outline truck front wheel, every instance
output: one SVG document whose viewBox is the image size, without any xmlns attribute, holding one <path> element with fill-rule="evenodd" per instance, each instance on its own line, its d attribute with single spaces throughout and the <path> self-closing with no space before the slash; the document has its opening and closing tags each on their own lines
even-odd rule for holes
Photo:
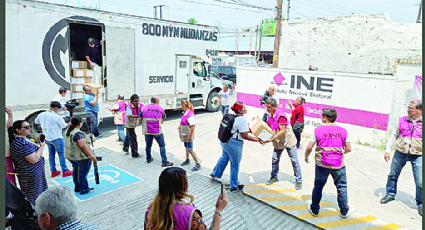
<svg viewBox="0 0 425 230">
<path fill-rule="evenodd" d="M 214 112 L 219 111 L 220 107 L 219 98 L 218 100 L 217 93 L 219 92 L 215 91 L 211 91 L 209 95 L 207 101 L 206 110 L 210 112 Z"/>
</svg>

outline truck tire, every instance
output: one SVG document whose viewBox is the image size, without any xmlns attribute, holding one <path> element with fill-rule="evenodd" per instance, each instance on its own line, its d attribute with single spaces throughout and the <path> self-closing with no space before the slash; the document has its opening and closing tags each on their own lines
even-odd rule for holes
<svg viewBox="0 0 425 230">
<path fill-rule="evenodd" d="M 36 139 L 42 132 L 41 126 L 37 124 L 35 124 L 35 120 L 37 116 L 41 113 L 45 111 L 46 110 L 41 110 L 36 112 L 35 112 L 26 117 L 25 119 L 29 124 L 31 128 L 31 133 L 29 137 L 29 138 Z"/>
<path fill-rule="evenodd" d="M 207 111 L 211 112 L 215 112 L 219 111 L 220 107 L 219 98 L 218 100 L 217 93 L 219 92 L 215 91 L 212 91 L 208 96 L 206 108 Z"/>
</svg>

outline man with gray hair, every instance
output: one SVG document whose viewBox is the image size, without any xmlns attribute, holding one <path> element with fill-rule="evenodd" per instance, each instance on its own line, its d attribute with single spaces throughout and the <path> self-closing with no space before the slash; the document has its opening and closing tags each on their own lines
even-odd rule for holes
<svg viewBox="0 0 425 230">
<path fill-rule="evenodd" d="M 407 108 L 408 116 L 400 117 L 398 120 L 398 124 L 388 140 L 384 157 L 385 161 L 389 162 L 391 155 L 390 156 L 391 149 L 394 144 L 396 145 L 396 150 L 392 159 L 390 172 L 388 176 L 386 187 L 386 194 L 380 201 L 382 205 L 394 200 L 397 190 L 397 181 L 402 169 L 409 160 L 412 166 L 413 174 L 416 186 L 416 203 L 418 207 L 418 212 L 422 217 L 422 136 L 422 101 L 416 100 L 410 102 Z"/>
<path fill-rule="evenodd" d="M 77 214 L 77 201 L 72 188 L 67 186 L 61 185 L 51 187 L 45 191 L 37 198 L 36 203 L 36 208 L 35 208 L 38 218 L 38 224 L 42 230 L 65 230 L 63 229 L 72 230 L 97 230 L 98 228 L 94 225 L 81 222 L 80 220 L 76 218 Z"/>
</svg>

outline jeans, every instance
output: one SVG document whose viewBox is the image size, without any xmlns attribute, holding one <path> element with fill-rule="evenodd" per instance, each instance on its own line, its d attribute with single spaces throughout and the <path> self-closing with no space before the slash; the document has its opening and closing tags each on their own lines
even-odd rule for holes
<svg viewBox="0 0 425 230">
<path fill-rule="evenodd" d="M 125 128 L 124 125 L 116 125 L 116 126 L 118 133 L 119 141 L 125 141 L 126 137 L 126 134 L 124 128 Z"/>
<path fill-rule="evenodd" d="M 320 203 L 322 196 L 322 192 L 323 188 L 327 181 L 329 174 L 333 177 L 334 183 L 337 188 L 337 199 L 339 208 L 342 215 L 347 215 L 349 208 L 348 204 L 347 187 L 346 168 L 344 167 L 340 169 L 330 169 L 321 167 L 316 165 L 315 168 L 315 179 L 314 186 L 312 194 L 312 199 L 311 210 L 315 213 L 319 213 L 320 207 L 319 203 Z"/>
<path fill-rule="evenodd" d="M 223 117 L 228 114 L 229 109 L 229 105 L 225 106 L 221 105 L 221 108 L 220 109 L 222 113 Z"/>
<path fill-rule="evenodd" d="M 290 158 L 293 168 L 295 178 L 296 182 L 302 182 L 302 177 L 300 165 L 298 161 L 297 152 L 297 150 L 295 146 L 294 146 L 290 148 L 286 148 L 288 155 Z M 275 148 L 273 153 L 272 160 L 272 166 L 271 177 L 273 177 L 277 178 L 277 175 L 279 171 L 279 164 L 281 155 L 283 151 L 283 149 L 279 150 Z"/>
<path fill-rule="evenodd" d="M 413 174 L 416 186 L 416 202 L 418 206 L 422 205 L 422 155 L 414 155 L 404 154 L 398 151 L 395 151 L 394 155 L 392 160 L 391 167 L 386 186 L 386 192 L 387 196 L 394 198 L 396 194 L 397 190 L 397 181 L 402 169 L 409 160 L 412 166 Z"/>
<path fill-rule="evenodd" d="M 297 140 L 297 142 L 296 147 L 299 148 L 300 146 L 301 137 L 301 133 L 298 132 L 294 130 L 293 131 Z"/>
<path fill-rule="evenodd" d="M 266 113 L 264 113 L 262 120 L 262 121 L 267 122 L 268 115 L 267 111 Z"/>
<path fill-rule="evenodd" d="M 74 191 L 87 192 L 89 191 L 89 187 L 87 177 L 89 173 L 92 161 L 91 159 L 85 159 L 87 160 L 75 161 L 70 160 L 71 163 L 73 167 L 73 181 L 75 186 Z"/>
<path fill-rule="evenodd" d="M 186 147 L 188 151 L 193 150 L 193 142 L 184 142 L 185 149 Z"/>
<path fill-rule="evenodd" d="M 242 157 L 243 141 L 241 140 L 236 140 L 235 138 L 231 138 L 227 143 L 220 142 L 223 150 L 222 155 L 218 161 L 212 173 L 215 177 L 221 178 L 226 167 L 230 159 L 231 168 L 230 169 L 230 185 L 232 189 L 236 189 L 239 184 L 238 175 L 241 158 Z"/>
<path fill-rule="evenodd" d="M 148 160 L 152 160 L 151 149 L 153 141 L 154 138 L 158 144 L 160 148 L 160 153 L 162 160 L 162 164 L 164 164 L 168 162 L 166 154 L 165 143 L 163 134 L 158 134 L 160 135 L 145 135 L 145 139 L 146 145 L 145 149 L 146 153 L 146 159 Z"/>
<path fill-rule="evenodd" d="M 135 128 L 126 128 L 126 132 L 127 134 L 124 140 L 124 148 L 126 148 L 127 149 L 130 145 L 131 149 L 132 156 L 138 156 L 138 147 L 137 136 L 135 132 Z"/>
<path fill-rule="evenodd" d="M 52 172 L 56 172 L 55 155 L 56 151 L 58 154 L 60 163 L 62 171 L 63 172 L 67 172 L 68 170 L 65 159 L 64 154 L 64 140 L 63 138 L 59 138 L 52 141 L 47 141 L 46 139 L 46 143 L 48 147 L 49 153 L 49 157 L 50 171 Z"/>
<path fill-rule="evenodd" d="M 87 118 L 90 118 L 90 124 L 91 128 L 90 133 L 94 133 L 92 134 L 96 137 L 100 136 L 99 135 L 99 133 L 97 125 L 98 125 L 98 113 L 96 112 L 90 111 L 86 111 L 86 114 Z"/>
</svg>

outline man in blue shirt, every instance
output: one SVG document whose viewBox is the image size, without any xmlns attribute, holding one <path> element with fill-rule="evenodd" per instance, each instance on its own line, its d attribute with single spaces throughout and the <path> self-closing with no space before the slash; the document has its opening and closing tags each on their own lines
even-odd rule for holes
<svg viewBox="0 0 425 230">
<path fill-rule="evenodd" d="M 90 133 L 94 133 L 92 134 L 96 137 L 98 137 L 102 135 L 99 133 L 97 125 L 98 125 L 98 114 L 99 110 L 98 99 L 98 91 L 95 91 L 95 93 L 92 92 L 92 87 L 88 85 L 85 85 L 83 89 L 85 93 L 83 97 L 83 101 L 85 106 L 86 117 L 91 119 L 90 120 L 90 124 L 91 128 Z"/>
</svg>

